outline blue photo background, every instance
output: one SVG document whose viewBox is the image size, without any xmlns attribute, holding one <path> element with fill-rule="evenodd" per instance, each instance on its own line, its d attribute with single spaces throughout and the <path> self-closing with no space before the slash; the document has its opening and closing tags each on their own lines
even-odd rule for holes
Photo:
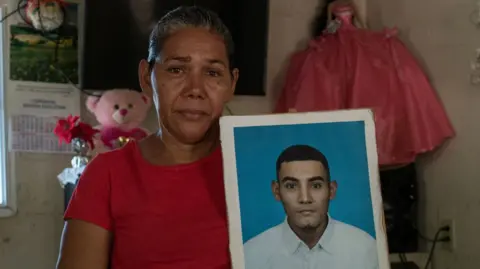
<svg viewBox="0 0 480 269">
<path fill-rule="evenodd" d="M 234 131 L 236 160 L 239 189 L 239 196 L 242 225 L 243 242 L 284 221 L 285 215 L 282 205 L 273 198 L 270 185 L 276 176 L 276 160 L 278 156 L 286 147 L 296 144 L 307 144 L 320 150 L 328 159 L 331 169 L 331 177 L 338 182 L 338 189 L 336 197 L 330 205 L 329 213 L 333 218 L 357 227 L 376 238 L 369 181 L 365 136 L 365 126 L 363 121 L 341 122 L 270 126 L 236 127 Z"/>
</svg>

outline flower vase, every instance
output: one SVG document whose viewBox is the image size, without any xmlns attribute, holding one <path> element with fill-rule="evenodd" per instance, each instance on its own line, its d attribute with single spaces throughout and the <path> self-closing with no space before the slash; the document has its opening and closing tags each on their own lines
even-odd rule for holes
<svg viewBox="0 0 480 269">
<path fill-rule="evenodd" d="M 76 155 L 71 159 L 71 165 L 72 167 L 64 169 L 57 177 L 61 185 L 64 189 L 65 199 L 65 208 L 66 208 L 80 176 L 88 163 L 90 159 L 89 153 L 90 149 L 88 142 L 80 138 L 73 138 L 71 144 Z"/>
<path fill-rule="evenodd" d="M 87 142 L 82 139 L 78 138 L 74 138 L 72 141 L 72 146 L 74 151 L 76 155 L 72 158 L 71 163 L 72 167 L 64 169 L 58 176 L 58 178 L 62 187 L 69 183 L 76 184 L 78 179 L 86 166 L 90 159 L 89 154 L 89 146 Z"/>
</svg>

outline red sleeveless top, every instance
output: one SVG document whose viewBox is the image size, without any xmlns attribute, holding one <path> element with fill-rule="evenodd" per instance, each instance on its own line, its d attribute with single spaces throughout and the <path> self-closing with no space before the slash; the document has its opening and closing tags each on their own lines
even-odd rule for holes
<svg viewBox="0 0 480 269">
<path fill-rule="evenodd" d="M 209 156 L 193 163 L 171 166 L 157 166 L 147 162 L 142 156 L 136 142 L 130 142 L 122 148 L 98 155 L 88 165 L 81 177 L 65 214 L 65 219 L 77 219 L 89 222 L 111 231 L 114 237 L 111 261 L 111 269 L 230 269 L 230 257 L 228 247 L 228 236 L 221 152 L 219 148 Z"/>
</svg>

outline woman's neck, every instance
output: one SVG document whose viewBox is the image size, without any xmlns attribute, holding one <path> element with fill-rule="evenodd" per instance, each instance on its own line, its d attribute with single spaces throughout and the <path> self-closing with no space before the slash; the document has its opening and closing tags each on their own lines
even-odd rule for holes
<svg viewBox="0 0 480 269">
<path fill-rule="evenodd" d="M 219 135 L 219 130 L 218 126 L 213 126 L 201 141 L 193 144 L 189 144 L 183 143 L 176 138 L 164 128 L 156 135 L 151 137 L 151 142 L 147 149 L 145 148 L 146 151 L 151 151 L 151 154 L 144 154 L 150 157 L 151 162 L 163 165 L 171 165 L 191 163 L 210 155 L 220 144 Z"/>
<path fill-rule="evenodd" d="M 177 164 L 191 163 L 203 158 L 209 155 L 216 149 L 219 144 L 219 139 L 206 139 L 196 144 L 192 145 L 178 143 L 178 141 L 169 141 L 169 139 L 162 138 L 161 140 L 164 147 L 164 153 L 169 156 L 174 163 Z"/>
</svg>

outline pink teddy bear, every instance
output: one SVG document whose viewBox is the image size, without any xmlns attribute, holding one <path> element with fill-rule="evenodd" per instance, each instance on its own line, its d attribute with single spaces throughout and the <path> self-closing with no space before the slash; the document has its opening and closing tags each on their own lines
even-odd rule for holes
<svg viewBox="0 0 480 269">
<path fill-rule="evenodd" d="M 105 91 L 100 97 L 96 96 L 89 96 L 86 101 L 86 107 L 96 118 L 100 125 L 94 128 L 100 130 L 99 135 L 95 140 L 96 152 L 102 152 L 102 144 L 107 150 L 117 148 L 120 136 L 127 139 L 142 139 L 148 135 L 148 131 L 140 127 L 146 117 L 151 106 L 151 99 L 143 93 L 131 90 L 116 90 Z"/>
</svg>

